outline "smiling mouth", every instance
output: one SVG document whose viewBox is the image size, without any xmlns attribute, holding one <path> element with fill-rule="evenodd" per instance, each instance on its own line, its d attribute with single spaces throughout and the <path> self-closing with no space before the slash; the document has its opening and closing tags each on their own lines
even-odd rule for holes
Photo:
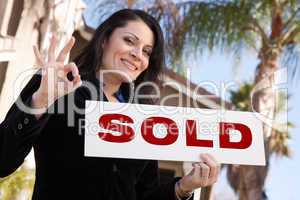
<svg viewBox="0 0 300 200">
<path fill-rule="evenodd" d="M 126 67 L 133 71 L 134 71 L 138 68 L 135 66 L 125 59 L 121 59 L 122 63 L 126 65 Z"/>
</svg>

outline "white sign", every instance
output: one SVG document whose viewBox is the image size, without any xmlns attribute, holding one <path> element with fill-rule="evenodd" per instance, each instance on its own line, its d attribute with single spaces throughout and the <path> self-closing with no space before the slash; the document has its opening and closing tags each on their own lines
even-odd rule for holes
<svg viewBox="0 0 300 200">
<path fill-rule="evenodd" d="M 200 153 L 209 153 L 215 157 L 220 163 L 254 165 L 265 165 L 265 158 L 263 138 L 262 123 L 252 112 L 245 112 L 179 107 L 134 104 L 92 101 L 86 101 L 85 120 L 85 156 L 144 159 L 183 161 L 199 161 L 199 157 Z"/>
</svg>

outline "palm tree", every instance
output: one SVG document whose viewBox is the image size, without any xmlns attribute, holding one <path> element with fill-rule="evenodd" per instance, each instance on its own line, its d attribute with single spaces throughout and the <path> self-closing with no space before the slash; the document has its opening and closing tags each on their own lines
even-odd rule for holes
<svg viewBox="0 0 300 200">
<path fill-rule="evenodd" d="M 201 4 L 195 5 L 191 8 L 197 10 L 197 12 L 191 12 L 190 22 L 197 17 L 200 22 L 204 18 L 208 18 L 206 23 L 199 23 L 193 28 L 201 34 L 194 32 L 194 34 L 204 35 L 203 39 L 196 37 L 196 43 L 205 43 L 211 48 L 218 46 L 230 48 L 234 49 L 238 46 L 253 48 L 257 51 L 260 62 L 257 68 L 255 76 L 255 84 L 262 88 L 256 92 L 251 103 L 253 110 L 259 112 L 270 119 L 274 118 L 275 105 L 273 101 L 275 94 L 272 88 L 274 78 L 274 74 L 279 68 L 279 59 L 287 54 L 282 53 L 285 52 L 295 53 L 298 43 L 299 28 L 298 24 L 299 18 L 297 18 L 298 12 L 297 3 L 293 1 L 272 1 L 236 1 L 217 4 L 211 7 L 204 6 Z M 256 200 L 263 199 L 263 190 L 269 166 L 270 149 L 268 147 L 271 141 L 272 130 L 269 125 L 264 124 L 263 127 L 266 150 L 267 167 L 251 166 L 239 166 L 236 170 L 240 176 L 238 192 L 241 200 L 253 199 Z M 203 16 L 202 10 L 209 12 L 216 12 L 209 15 L 211 17 Z M 291 61 L 298 58 L 294 53 L 295 57 L 291 57 L 286 61 Z M 205 30 L 209 30 L 208 34 Z"/>
</svg>

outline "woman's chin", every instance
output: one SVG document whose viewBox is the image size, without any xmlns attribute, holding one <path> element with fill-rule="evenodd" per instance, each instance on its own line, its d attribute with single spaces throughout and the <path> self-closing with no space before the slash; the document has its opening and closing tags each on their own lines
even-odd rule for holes
<svg viewBox="0 0 300 200">
<path fill-rule="evenodd" d="M 122 82 L 127 83 L 135 82 L 133 81 L 136 80 L 131 77 L 128 77 L 124 78 L 126 77 L 122 77 Z"/>
<path fill-rule="evenodd" d="M 132 82 L 137 78 L 132 74 L 128 73 L 124 72 L 126 73 L 123 73 L 120 77 L 122 81 L 123 82 L 127 82 L 128 83 Z"/>
</svg>

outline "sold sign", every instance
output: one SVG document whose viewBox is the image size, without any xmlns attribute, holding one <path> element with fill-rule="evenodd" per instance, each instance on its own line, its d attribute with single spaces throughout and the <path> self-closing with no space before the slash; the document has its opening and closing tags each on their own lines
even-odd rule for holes
<svg viewBox="0 0 300 200">
<path fill-rule="evenodd" d="M 128 158 L 145 159 L 184 161 L 199 161 L 199 153 L 209 153 L 215 157 L 220 163 L 236 164 L 259 165 L 265 165 L 265 159 L 262 127 L 262 123 L 255 117 L 253 113 L 247 112 L 228 111 L 178 107 L 134 104 L 93 101 L 86 101 L 85 126 L 85 156 L 100 157 Z"/>
</svg>

